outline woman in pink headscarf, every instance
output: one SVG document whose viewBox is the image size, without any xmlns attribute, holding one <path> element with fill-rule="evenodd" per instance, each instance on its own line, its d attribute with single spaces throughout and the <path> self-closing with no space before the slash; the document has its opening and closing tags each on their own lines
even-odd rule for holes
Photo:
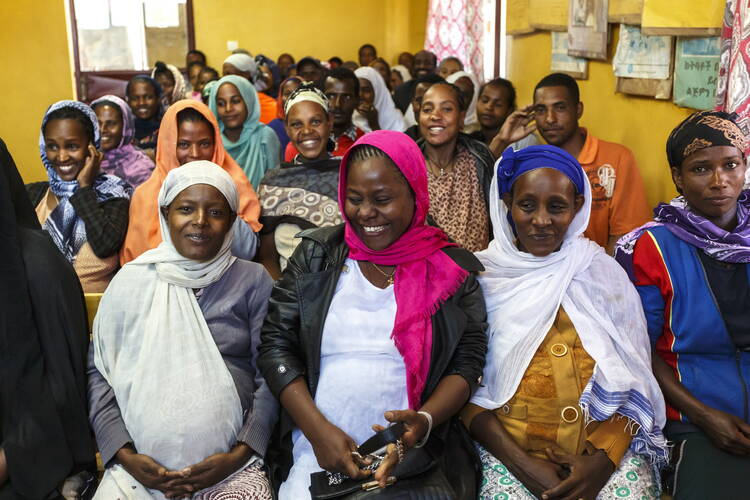
<svg viewBox="0 0 750 500">
<path fill-rule="evenodd" d="M 374 486 L 385 487 L 392 475 L 397 480 L 395 488 L 407 488 L 411 492 L 430 487 L 431 498 L 476 498 L 473 462 L 474 451 L 453 418 L 475 389 L 484 364 L 486 311 L 475 273 L 482 269 L 472 254 L 450 242 L 442 230 L 426 224 L 429 202 L 425 163 L 418 146 L 401 132 L 379 131 L 361 137 L 342 159 L 339 180 L 339 204 L 345 221 L 342 225 L 303 232 L 301 242 L 273 292 L 263 330 L 259 365 L 271 388 L 285 408 L 281 425 L 281 459 L 276 466 L 277 480 L 282 480 L 280 499 L 306 497 L 312 474 L 326 470 L 328 488 L 354 481 L 374 481 Z M 384 424 L 403 422 L 406 432 L 388 449 L 379 465 L 352 452 Z M 415 462 L 434 464 L 416 477 L 408 475 Z"/>
</svg>

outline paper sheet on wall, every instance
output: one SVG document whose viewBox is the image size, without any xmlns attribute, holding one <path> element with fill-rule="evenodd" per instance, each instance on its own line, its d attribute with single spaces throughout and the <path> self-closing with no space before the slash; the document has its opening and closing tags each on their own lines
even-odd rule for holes
<svg viewBox="0 0 750 500">
<path fill-rule="evenodd" d="M 568 31 L 569 55 L 577 57 L 585 57 L 590 59 L 607 60 L 608 24 L 607 20 L 608 10 L 608 0 L 569 0 Z"/>
<path fill-rule="evenodd" d="M 534 31 L 534 28 L 529 25 L 529 0 L 508 0 L 507 4 L 506 21 L 506 33 L 509 35 L 517 35 L 530 33 Z"/>
<path fill-rule="evenodd" d="M 551 55 L 551 71 L 564 73 L 579 79 L 588 79 L 588 61 L 584 58 L 573 57 L 568 55 L 568 36 L 566 32 L 551 32 L 551 39 L 552 46 Z"/>
<path fill-rule="evenodd" d="M 608 21 L 612 23 L 622 23 L 638 25 L 641 23 L 641 19 L 643 6 L 643 0 L 609 0 Z"/>
<path fill-rule="evenodd" d="M 720 62 L 720 37 L 696 38 L 681 38 L 677 39 L 675 58 L 674 85 L 674 103 L 680 106 L 698 109 L 711 109 L 715 106 L 717 84 Z"/>
<path fill-rule="evenodd" d="M 529 22 L 532 27 L 538 29 L 556 31 L 566 31 L 568 23 L 568 15 L 569 5 L 568 0 L 529 0 Z"/>
<path fill-rule="evenodd" d="M 722 25 L 724 11 L 726 2 L 721 0 L 644 0 L 641 24 L 645 34 L 654 35 L 665 35 L 700 36 L 719 35 Z"/>
<path fill-rule="evenodd" d="M 672 37 L 666 36 L 651 36 L 643 35 L 639 27 L 622 24 L 620 28 L 617 49 L 613 61 L 614 72 L 616 77 L 663 80 L 671 77 L 672 41 Z"/>
</svg>

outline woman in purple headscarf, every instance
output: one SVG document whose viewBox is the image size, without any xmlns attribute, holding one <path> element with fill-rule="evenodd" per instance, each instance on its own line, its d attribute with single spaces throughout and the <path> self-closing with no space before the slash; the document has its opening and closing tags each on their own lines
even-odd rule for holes
<svg viewBox="0 0 750 500">
<path fill-rule="evenodd" d="M 750 193 L 745 189 L 747 139 L 731 116 L 723 112 L 701 111 L 690 116 L 674 129 L 667 142 L 667 155 L 673 180 L 680 196 L 668 204 L 661 203 L 654 209 L 655 220 L 618 241 L 616 257 L 629 273 L 641 297 L 654 353 L 653 369 L 667 402 L 665 436 L 675 443 L 672 455 L 673 468 L 664 475 L 666 484 L 676 498 L 739 498 L 750 485 L 747 473 L 750 469 L 750 404 L 747 399 L 750 383 L 750 217 Z"/>
<path fill-rule="evenodd" d="M 101 149 L 104 154 L 100 166 L 104 172 L 121 178 L 134 188 L 138 186 L 149 178 L 155 166 L 153 161 L 140 149 L 133 144 L 135 130 L 133 113 L 127 103 L 119 97 L 112 95 L 106 95 L 92 102 L 92 106 L 97 116 L 101 133 Z"/>
</svg>

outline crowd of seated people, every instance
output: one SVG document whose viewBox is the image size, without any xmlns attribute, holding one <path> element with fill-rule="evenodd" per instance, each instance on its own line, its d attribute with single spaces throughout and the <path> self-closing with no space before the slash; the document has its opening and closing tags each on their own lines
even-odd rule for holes
<svg viewBox="0 0 750 500">
<path fill-rule="evenodd" d="M 425 49 L 386 61 L 372 44 L 364 44 L 356 62 L 281 54 L 276 60 L 240 49 L 210 66 L 201 50 L 188 51 L 182 69 L 163 61 L 128 82 L 124 95 L 99 95 L 93 102 L 57 101 L 40 117 L 39 154 L 48 180 L 24 185 L 7 145 L 0 140 L 0 199 L 3 313 L 0 323 L 0 499 L 298 499 L 302 498 L 509 499 L 741 499 L 750 487 L 750 193 L 746 188 L 748 140 L 729 113 L 698 111 L 676 125 L 666 143 L 665 163 L 679 195 L 650 209 L 636 159 L 627 146 L 604 140 L 585 128 L 584 98 L 574 78 L 557 72 L 543 77 L 528 96 L 518 96 L 513 83 L 501 77 L 485 81 L 456 57 L 440 59 Z"/>
</svg>

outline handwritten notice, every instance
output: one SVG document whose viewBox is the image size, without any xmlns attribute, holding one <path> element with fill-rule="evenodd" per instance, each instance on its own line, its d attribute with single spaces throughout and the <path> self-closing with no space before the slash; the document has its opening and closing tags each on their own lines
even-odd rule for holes
<svg viewBox="0 0 750 500">
<path fill-rule="evenodd" d="M 552 47 L 551 58 L 551 71 L 564 73 L 579 79 L 588 79 L 588 61 L 584 58 L 573 57 L 568 55 L 568 35 L 564 32 L 551 32 Z"/>
<path fill-rule="evenodd" d="M 613 60 L 614 72 L 616 77 L 665 80 L 671 77 L 672 37 L 666 36 L 651 36 L 643 35 L 639 27 L 621 24 L 617 49 Z"/>
<path fill-rule="evenodd" d="M 678 38 L 675 59 L 674 86 L 674 103 L 680 106 L 698 109 L 711 109 L 715 106 L 718 73 L 720 65 L 720 37 L 709 37 L 707 38 Z"/>
</svg>

